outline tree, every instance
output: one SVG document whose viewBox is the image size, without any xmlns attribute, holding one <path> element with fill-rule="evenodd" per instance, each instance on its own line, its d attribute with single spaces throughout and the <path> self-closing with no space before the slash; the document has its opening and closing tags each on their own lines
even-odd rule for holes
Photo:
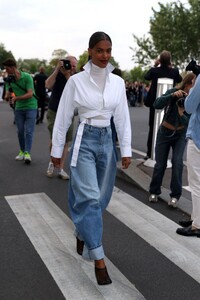
<svg viewBox="0 0 200 300">
<path fill-rule="evenodd" d="M 83 66 L 87 63 L 88 59 L 88 51 L 84 51 L 83 54 L 80 55 L 78 61 L 77 66 L 77 70 L 80 71 Z"/>
<path fill-rule="evenodd" d="M 199 58 L 200 40 L 200 11 L 199 0 L 188 0 L 188 5 L 180 3 L 180 1 L 166 4 L 166 5 L 159 3 L 160 9 L 157 11 L 152 7 L 153 15 L 150 19 L 150 28 L 149 35 L 142 38 L 132 35 L 137 45 L 137 48 L 130 48 L 136 53 L 132 56 L 134 61 L 143 65 L 150 65 L 151 61 L 157 57 L 161 51 L 166 50 L 170 51 L 172 54 L 174 64 L 183 69 L 188 62 L 192 57 Z"/>
<path fill-rule="evenodd" d="M 34 74 L 39 71 L 39 67 L 42 66 L 47 67 L 47 61 L 45 60 L 40 60 L 36 58 L 26 59 L 24 59 L 24 60 L 20 58 L 17 62 L 18 67 L 19 69 L 29 73 Z"/>
<path fill-rule="evenodd" d="M 129 78 L 129 80 L 133 82 L 138 81 L 142 81 L 143 83 L 144 79 L 144 73 L 147 72 L 143 70 L 141 66 L 138 66 L 136 67 L 131 70 L 130 69 L 129 75 L 130 73 Z"/>
<path fill-rule="evenodd" d="M 52 56 L 55 58 L 61 59 L 66 57 L 68 54 L 68 52 L 66 50 L 62 49 L 57 49 L 53 51 Z"/>
<path fill-rule="evenodd" d="M 55 66 L 57 65 L 57 63 L 59 60 L 64 58 L 69 55 L 67 51 L 63 49 L 58 49 L 54 50 L 52 54 L 52 58 L 49 63 L 49 64 L 52 69 L 56 67 Z"/>
<path fill-rule="evenodd" d="M 9 58 L 15 59 L 11 51 L 7 51 L 5 48 L 4 44 L 2 43 L 0 43 L 0 68 L 3 69 L 3 64 L 2 66 L 3 61 L 4 61 Z"/>
</svg>

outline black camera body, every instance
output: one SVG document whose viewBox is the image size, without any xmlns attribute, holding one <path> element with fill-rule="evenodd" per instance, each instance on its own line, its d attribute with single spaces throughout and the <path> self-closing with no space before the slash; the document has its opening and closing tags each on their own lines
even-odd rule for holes
<svg viewBox="0 0 200 300">
<path fill-rule="evenodd" d="M 63 65 L 65 70 L 71 70 L 71 65 L 70 61 L 66 59 L 62 59 L 61 61 L 63 61 Z"/>
<path fill-rule="evenodd" d="M 9 75 L 3 79 L 5 80 L 4 81 L 9 84 L 15 82 L 16 80 L 16 79 L 15 75 Z"/>
<path fill-rule="evenodd" d="M 189 63 L 186 68 L 186 71 L 191 71 L 197 76 L 199 75 L 200 71 L 200 66 L 198 65 L 197 64 L 195 60 L 193 58 Z"/>
<path fill-rule="evenodd" d="M 178 98 L 178 100 L 176 102 L 177 106 L 181 108 L 184 108 L 184 104 L 186 97 L 187 96 L 182 96 L 184 97 Z"/>
</svg>

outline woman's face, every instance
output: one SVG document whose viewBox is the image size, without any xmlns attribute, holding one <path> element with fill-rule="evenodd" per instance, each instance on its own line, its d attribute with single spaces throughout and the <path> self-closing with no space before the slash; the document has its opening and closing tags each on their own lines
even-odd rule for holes
<svg viewBox="0 0 200 300">
<path fill-rule="evenodd" d="M 88 50 L 90 56 L 92 60 L 92 63 L 96 65 L 101 68 L 105 68 L 106 67 L 108 63 L 110 58 L 111 58 L 111 54 L 112 46 L 110 42 L 106 40 L 103 40 L 99 42 L 91 49 L 90 47 Z"/>
</svg>

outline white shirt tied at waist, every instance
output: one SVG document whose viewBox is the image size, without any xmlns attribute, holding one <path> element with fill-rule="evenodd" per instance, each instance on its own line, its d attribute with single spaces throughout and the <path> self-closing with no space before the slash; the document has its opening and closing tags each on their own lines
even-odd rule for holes
<svg viewBox="0 0 200 300">
<path fill-rule="evenodd" d="M 82 138 L 84 127 L 85 123 L 86 124 L 97 127 L 101 128 L 102 127 L 108 127 L 110 124 L 110 119 L 101 119 L 89 118 L 87 119 L 83 119 L 79 125 L 77 132 L 77 133 L 74 145 L 73 154 L 72 152 L 71 166 L 76 167 L 78 156 L 79 151 Z"/>
<path fill-rule="evenodd" d="M 111 73 L 109 65 L 106 68 L 106 80 L 103 92 L 94 81 L 91 77 L 91 63 L 89 62 L 84 66 L 85 72 L 80 72 L 70 77 L 66 84 L 61 97 L 54 125 L 52 143 L 51 155 L 57 158 L 61 158 L 66 140 L 66 133 L 71 124 L 74 113 L 74 109 L 78 107 L 78 113 L 81 123 L 88 119 L 95 119 L 95 121 L 86 121 L 89 122 L 96 122 L 89 125 L 104 127 L 106 125 L 101 126 L 98 120 L 107 120 L 107 126 L 110 125 L 110 120 L 113 115 L 120 146 L 121 157 L 132 157 L 131 144 L 131 128 L 129 112 L 127 102 L 124 80 L 118 76 Z"/>
</svg>

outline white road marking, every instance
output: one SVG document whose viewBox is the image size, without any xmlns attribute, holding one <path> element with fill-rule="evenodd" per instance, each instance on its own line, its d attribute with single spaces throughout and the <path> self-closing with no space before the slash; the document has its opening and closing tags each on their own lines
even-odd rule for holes
<svg viewBox="0 0 200 300">
<path fill-rule="evenodd" d="M 54 203 L 45 193 L 33 194 L 10 196 L 5 197 L 11 208 L 15 214 L 30 240 L 37 251 L 62 292 L 65 298 L 70 300 L 85 299 L 90 300 L 103 299 L 114 300 L 112 299 L 141 300 L 145 299 L 137 290 L 115 266 L 106 258 L 106 261 L 109 272 L 113 282 L 110 286 L 98 286 L 95 279 L 93 263 L 84 261 L 75 251 L 75 238 L 73 235 L 73 226 L 71 221 Z"/>
<path fill-rule="evenodd" d="M 200 283 L 200 254 L 199 250 L 200 244 L 200 239 L 196 237 L 186 237 L 176 234 L 177 224 L 139 201 L 133 197 L 116 188 L 115 188 L 112 199 L 107 210 L 137 234 L 183 270 L 198 282 Z"/>
</svg>

